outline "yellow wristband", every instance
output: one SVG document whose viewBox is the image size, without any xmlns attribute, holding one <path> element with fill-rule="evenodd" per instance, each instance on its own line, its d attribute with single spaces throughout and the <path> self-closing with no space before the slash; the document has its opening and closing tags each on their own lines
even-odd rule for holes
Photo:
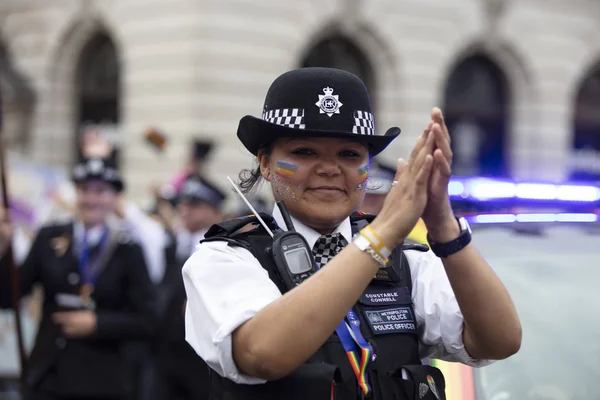
<svg viewBox="0 0 600 400">
<path fill-rule="evenodd" d="M 379 254 L 383 258 L 387 260 L 391 254 L 391 252 L 376 232 L 368 225 L 360 231 L 361 236 L 365 237 L 369 241 L 371 248 Z"/>
</svg>

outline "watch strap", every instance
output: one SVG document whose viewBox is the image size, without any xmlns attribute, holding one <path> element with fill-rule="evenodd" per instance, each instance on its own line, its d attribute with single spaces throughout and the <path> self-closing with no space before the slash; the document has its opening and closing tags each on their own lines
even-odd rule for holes
<svg viewBox="0 0 600 400">
<path fill-rule="evenodd" d="M 471 232 L 468 224 L 465 219 L 461 217 L 456 219 L 461 230 L 459 235 L 457 238 L 445 243 L 438 243 L 434 241 L 428 233 L 427 238 L 432 252 L 438 257 L 445 258 L 460 251 L 470 243 L 472 239 Z"/>
</svg>

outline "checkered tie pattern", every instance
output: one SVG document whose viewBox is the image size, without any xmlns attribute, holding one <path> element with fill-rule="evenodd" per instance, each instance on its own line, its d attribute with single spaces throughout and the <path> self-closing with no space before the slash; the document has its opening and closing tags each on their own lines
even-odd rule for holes
<svg viewBox="0 0 600 400">
<path fill-rule="evenodd" d="M 339 233 L 333 234 L 321 235 L 314 246 L 312 251 L 318 268 L 320 268 L 325 265 L 348 244 L 345 238 Z"/>
</svg>

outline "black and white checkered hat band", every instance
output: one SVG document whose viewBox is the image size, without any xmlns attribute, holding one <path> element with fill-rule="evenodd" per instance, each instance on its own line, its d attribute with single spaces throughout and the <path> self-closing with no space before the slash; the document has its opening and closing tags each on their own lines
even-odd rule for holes
<svg viewBox="0 0 600 400">
<path fill-rule="evenodd" d="M 267 111 L 263 113 L 263 120 L 272 123 L 282 126 L 298 129 L 305 129 L 304 118 L 304 109 L 292 108 L 294 109 L 275 109 Z"/>
<path fill-rule="evenodd" d="M 353 133 L 364 135 L 375 135 L 374 118 L 372 113 L 365 111 L 354 111 L 354 117 L 355 123 L 353 127 Z"/>
<path fill-rule="evenodd" d="M 97 178 L 105 180 L 111 182 L 115 182 L 119 180 L 119 176 L 118 171 L 114 168 L 106 166 L 101 160 L 95 159 L 90 159 L 85 163 L 79 164 L 74 167 L 73 174 L 73 178 L 76 180 L 81 180 L 89 178 Z"/>
<path fill-rule="evenodd" d="M 263 120 L 282 126 L 298 129 L 306 129 L 304 118 L 304 109 L 293 108 L 291 109 L 275 109 L 263 112 Z M 372 113 L 365 111 L 354 111 L 354 123 L 352 132 L 356 134 L 365 135 L 375 135 L 374 118 Z"/>
</svg>

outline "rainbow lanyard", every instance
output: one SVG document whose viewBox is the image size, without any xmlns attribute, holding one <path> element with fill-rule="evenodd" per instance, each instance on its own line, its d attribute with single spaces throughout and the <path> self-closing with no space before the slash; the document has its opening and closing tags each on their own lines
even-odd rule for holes
<svg viewBox="0 0 600 400">
<path fill-rule="evenodd" d="M 375 357 L 372 346 L 363 336 L 360 330 L 360 320 L 354 311 L 351 308 L 346 315 L 346 319 L 342 320 L 335 330 L 339 338 L 346 353 L 364 396 L 371 396 L 371 388 L 368 382 L 368 378 L 367 373 L 368 367 Z M 361 351 L 359 357 L 356 346 L 357 344 Z M 320 269 L 319 265 L 315 263 L 317 269 Z M 348 320 L 349 324 L 345 321 Z"/>
<path fill-rule="evenodd" d="M 360 321 L 352 308 L 346 315 L 349 325 L 344 319 L 335 330 L 340 340 L 350 362 L 352 368 L 357 378 L 360 387 L 364 395 L 366 396 L 371 394 L 371 390 L 368 380 L 367 371 L 369 364 L 373 361 L 374 357 L 373 348 L 363 336 L 360 330 Z M 357 352 L 356 346 L 357 344 L 361 351 L 360 357 Z"/>
<path fill-rule="evenodd" d="M 87 240 L 87 232 L 85 232 L 81 241 L 79 260 L 79 270 L 83 285 L 84 284 L 88 284 L 95 285 L 98 273 L 95 269 L 97 260 L 99 259 L 99 255 L 105 250 L 108 240 L 108 229 L 105 227 L 100 240 L 100 250 L 98 255 L 93 258 L 90 257 L 89 246 Z"/>
<path fill-rule="evenodd" d="M 364 396 L 369 396 L 371 393 L 371 388 L 368 382 L 368 367 L 375 357 L 372 346 L 363 336 L 360 330 L 360 320 L 354 311 L 351 308 L 346 315 L 346 319 L 342 320 L 335 330 L 339 338 L 346 353 Z M 359 356 L 356 348 L 357 344 L 361 351 Z M 349 324 L 345 321 L 348 320 Z"/>
</svg>

